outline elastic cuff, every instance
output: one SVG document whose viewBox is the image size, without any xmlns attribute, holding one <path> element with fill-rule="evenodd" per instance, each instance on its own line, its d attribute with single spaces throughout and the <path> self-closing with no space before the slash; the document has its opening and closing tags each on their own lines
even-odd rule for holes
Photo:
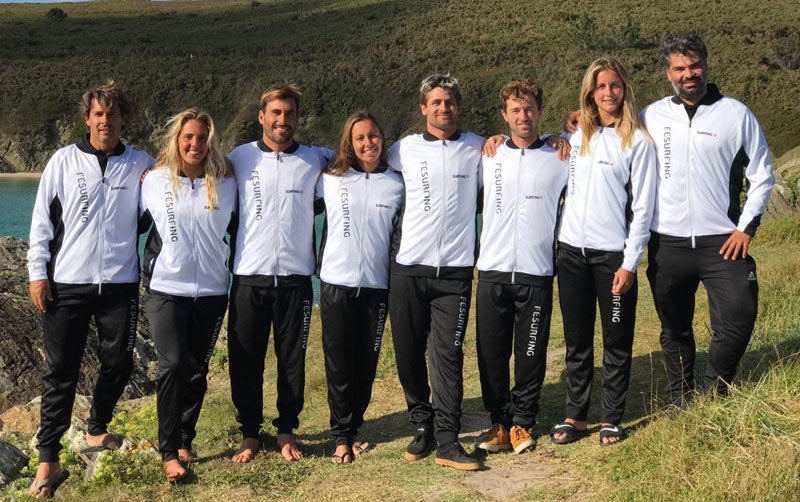
<svg viewBox="0 0 800 502">
<path fill-rule="evenodd" d="M 162 451 L 161 453 L 163 462 L 167 462 L 173 460 L 178 460 L 179 456 L 177 451 L 171 451 Z"/>
<path fill-rule="evenodd" d="M 59 443 L 58 447 L 46 448 L 39 448 L 39 463 L 50 463 L 59 462 L 59 451 L 62 449 Z"/>
</svg>

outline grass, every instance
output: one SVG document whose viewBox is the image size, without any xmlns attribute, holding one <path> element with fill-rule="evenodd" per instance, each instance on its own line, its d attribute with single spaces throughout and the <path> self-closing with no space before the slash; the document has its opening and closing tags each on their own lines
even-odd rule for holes
<svg viewBox="0 0 800 502">
<path fill-rule="evenodd" d="M 697 30 L 703 35 L 710 49 L 710 77 L 725 92 L 745 102 L 755 111 L 777 156 L 798 145 L 795 133 L 800 127 L 800 111 L 796 98 L 800 91 L 800 27 L 789 20 L 800 18 L 800 3 L 787 1 L 768 2 L 701 0 L 667 2 L 620 0 L 608 5 L 582 0 L 562 5 L 533 3 L 524 7 L 512 0 L 439 0 L 276 0 L 257 2 L 241 0 L 151 2 L 132 0 L 58 5 L 68 16 L 59 22 L 46 18 L 52 4 L 0 5 L 0 140 L 13 140 L 18 156 L 3 155 L 8 165 L 40 169 L 53 149 L 76 139 L 85 128 L 77 116 L 77 101 L 86 87 L 113 78 L 130 91 L 139 104 L 139 114 L 127 125 L 126 136 L 132 143 L 155 153 L 158 148 L 157 134 L 168 116 L 193 105 L 210 111 L 217 121 L 227 149 L 258 135 L 255 104 L 265 86 L 287 80 L 298 82 L 304 89 L 300 137 L 303 141 L 331 146 L 337 142 L 341 122 L 358 107 L 370 108 L 381 120 L 391 141 L 421 126 L 416 106 L 418 81 L 431 72 L 451 72 L 463 82 L 465 105 L 462 127 L 485 135 L 505 129 L 497 110 L 499 87 L 510 79 L 525 76 L 540 81 L 545 91 L 544 131 L 558 131 L 564 112 L 576 108 L 581 75 L 594 58 L 608 54 L 619 56 L 628 68 L 641 105 L 672 92 L 657 59 L 657 44 L 671 32 Z"/>
<path fill-rule="evenodd" d="M 219 346 L 194 446 L 202 459 L 192 466 L 189 480 L 176 486 L 165 482 L 158 457 L 141 459 L 114 457 L 94 481 L 85 481 L 77 458 L 64 457 L 74 475 L 59 492 L 63 497 L 107 502 L 140 499 L 231 500 L 235 499 L 344 500 L 372 499 L 389 500 L 554 500 L 577 499 L 612 500 L 790 500 L 800 489 L 800 320 L 796 315 L 800 300 L 799 216 L 788 215 L 765 222 L 751 250 L 759 264 L 760 316 L 737 381 L 727 399 L 700 397 L 683 413 L 672 419 L 661 408 L 665 378 L 658 340 L 659 327 L 645 277 L 642 273 L 631 387 L 624 425 L 632 432 L 630 440 L 616 448 L 600 448 L 597 443 L 598 410 L 595 403 L 589 418 L 594 432 L 589 439 L 562 448 L 551 445 L 546 436 L 549 426 L 563 418 L 563 341 L 560 314 L 555 308 L 548 366 L 536 431 L 541 434 L 536 451 L 522 455 L 498 454 L 487 458 L 488 471 L 467 474 L 433 465 L 432 458 L 409 464 L 400 457 L 411 435 L 403 397 L 394 367 L 390 328 L 385 339 L 378 368 L 373 397 L 361 435 L 376 446 L 350 466 L 335 466 L 329 462 L 332 446 L 328 430 L 328 415 L 318 316 L 314 316 L 307 360 L 306 403 L 298 432 L 307 458 L 295 463 L 285 463 L 273 448 L 275 431 L 268 427 L 268 451 L 247 465 L 234 465 L 229 458 L 240 443 L 229 393 L 223 341 Z M 463 432 L 466 445 L 489 424 L 480 399 L 472 316 L 465 351 Z M 153 397 L 126 404 L 111 426 L 124 434 L 156 440 L 156 423 Z M 695 323 L 700 373 L 703 367 L 709 339 L 707 303 L 701 287 Z M 269 353 L 264 394 L 267 421 L 274 417 L 275 355 Z M 20 497 L 29 480 L 16 480 L 5 494 Z M 595 390 L 600 383 L 597 370 Z"/>
</svg>

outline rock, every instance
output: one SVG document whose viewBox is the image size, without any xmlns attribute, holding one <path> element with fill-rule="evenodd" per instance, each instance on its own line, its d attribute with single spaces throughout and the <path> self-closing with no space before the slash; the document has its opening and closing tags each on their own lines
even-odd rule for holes
<svg viewBox="0 0 800 502">
<path fill-rule="evenodd" d="M 28 280 L 26 264 L 27 243 L 21 239 L 10 237 L 0 237 L 0 327 L 0 413 L 14 406 L 26 404 L 41 393 L 41 377 L 44 372 L 44 357 L 41 345 L 41 315 L 28 298 Z M 156 353 L 145 317 L 140 315 L 134 352 L 134 370 L 122 399 L 137 398 L 155 391 Z M 91 396 L 99 369 L 97 355 L 98 341 L 95 326 L 91 323 L 87 345 L 77 389 L 78 394 Z"/>
<path fill-rule="evenodd" d="M 0 441 L 0 485 L 4 485 L 18 477 L 21 471 L 28 463 L 29 459 L 24 453 L 14 446 L 4 441 Z"/>
<path fill-rule="evenodd" d="M 24 405 L 17 405 L 5 411 L 0 417 L 0 422 L 2 422 L 2 430 L 7 431 L 14 431 L 29 434 L 33 434 L 37 432 L 40 424 L 40 412 L 41 396 L 38 396 Z M 86 396 L 77 394 L 73 408 L 73 420 L 78 419 L 84 422 L 88 419 L 91 407 L 91 400 Z"/>
</svg>

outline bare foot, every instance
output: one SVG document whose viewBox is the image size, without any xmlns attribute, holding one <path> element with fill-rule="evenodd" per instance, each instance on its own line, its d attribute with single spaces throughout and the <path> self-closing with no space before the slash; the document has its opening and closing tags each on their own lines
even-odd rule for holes
<svg viewBox="0 0 800 502">
<path fill-rule="evenodd" d="M 337 445 L 331 457 L 331 461 L 335 464 L 349 464 L 353 462 L 353 452 L 350 447 L 346 444 Z"/>
<path fill-rule="evenodd" d="M 28 495 L 34 498 L 50 498 L 54 495 L 55 489 L 52 484 L 57 478 L 62 469 L 59 462 L 44 462 L 39 463 L 35 477 L 29 488 Z M 50 479 L 52 483 L 40 488 L 36 488 L 36 483 L 45 479 Z"/>
<path fill-rule="evenodd" d="M 352 451 L 355 456 L 358 456 L 368 451 L 371 445 L 369 442 L 364 442 L 356 440 L 352 442 Z"/>
<path fill-rule="evenodd" d="M 94 448 L 102 446 L 109 450 L 118 450 L 122 445 L 119 436 L 117 436 L 108 432 L 98 435 L 92 435 L 87 432 L 85 435 L 85 440 L 88 446 Z"/>
<path fill-rule="evenodd" d="M 177 482 L 184 478 L 187 473 L 186 469 L 181 465 L 179 459 L 175 459 L 164 462 L 164 467 L 167 479 L 171 482 Z"/>
<path fill-rule="evenodd" d="M 284 459 L 288 461 L 295 461 L 301 459 L 303 455 L 296 442 L 293 434 L 277 434 L 277 445 Z"/>
<path fill-rule="evenodd" d="M 571 418 L 567 418 L 563 421 L 573 425 L 577 431 L 585 431 L 588 427 L 588 421 L 577 421 Z M 551 436 L 556 440 L 562 440 L 567 437 L 567 433 L 555 433 Z"/>
<path fill-rule="evenodd" d="M 234 455 L 232 459 L 234 463 L 245 463 L 249 462 L 256 457 L 260 449 L 260 442 L 258 438 L 244 438 L 239 450 Z"/>
<path fill-rule="evenodd" d="M 178 451 L 179 460 L 185 462 L 189 462 L 196 461 L 197 457 L 191 450 L 184 448 L 180 448 Z"/>
</svg>

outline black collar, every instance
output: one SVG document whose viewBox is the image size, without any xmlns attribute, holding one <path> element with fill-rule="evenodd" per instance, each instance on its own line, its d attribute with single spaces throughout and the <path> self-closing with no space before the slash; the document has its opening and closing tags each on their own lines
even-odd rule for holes
<svg viewBox="0 0 800 502">
<path fill-rule="evenodd" d="M 529 150 L 536 149 L 540 148 L 545 145 L 545 141 L 538 137 L 533 143 L 525 148 Z M 510 137 L 506 142 L 506 146 L 513 149 L 522 149 L 515 144 Z"/>
<path fill-rule="evenodd" d="M 423 132 L 423 138 L 427 141 L 440 141 L 440 139 L 435 136 L 427 131 Z M 457 130 L 450 136 L 445 140 L 452 141 L 456 141 L 460 138 L 461 134 L 460 130 Z"/>
<path fill-rule="evenodd" d="M 368 174 L 373 174 L 382 173 L 387 171 L 388 167 L 384 165 L 379 165 L 373 172 Z M 357 162 L 354 162 L 351 166 L 354 170 L 360 173 L 366 173 Z"/>
<path fill-rule="evenodd" d="M 107 154 L 101 150 L 94 149 L 89 140 L 89 133 L 85 133 L 80 141 L 75 145 L 83 152 L 97 156 L 99 158 L 106 158 L 112 156 L 119 156 L 123 154 L 125 150 L 125 146 L 120 140 L 113 150 L 110 154 Z"/>
<path fill-rule="evenodd" d="M 281 153 L 290 154 L 295 152 L 299 149 L 300 145 L 297 141 L 293 141 L 293 143 L 286 149 Z M 257 145 L 260 150 L 264 152 L 274 152 L 271 148 L 264 143 L 262 139 L 257 140 Z"/>
</svg>

